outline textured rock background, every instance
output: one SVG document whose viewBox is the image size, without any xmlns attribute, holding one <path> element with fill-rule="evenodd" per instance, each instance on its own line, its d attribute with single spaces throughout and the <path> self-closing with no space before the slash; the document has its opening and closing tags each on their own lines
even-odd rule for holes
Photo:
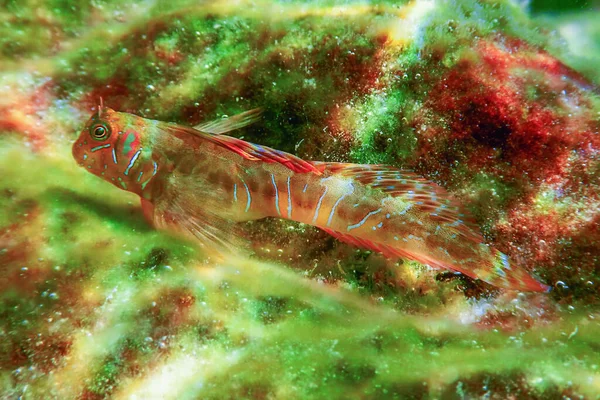
<svg viewBox="0 0 600 400">
<path fill-rule="evenodd" d="M 597 10 L 531 16 L 521 3 L 497 0 L 423 1 L 382 3 L 220 2 L 201 4 L 191 1 L 149 2 L 31 0 L 4 3 L 0 23 L 0 252 L 0 391 L 5 398 L 327 398 L 596 397 L 600 391 L 597 354 L 599 346 L 600 188 L 600 46 Z M 263 121 L 242 131 L 244 139 L 285 150 L 308 159 L 390 164 L 414 169 L 452 191 L 474 212 L 487 239 L 555 288 L 549 295 L 504 293 L 483 284 L 411 263 L 394 262 L 340 243 L 314 228 L 277 220 L 256 221 L 245 226 L 257 257 L 216 262 L 205 258 L 193 245 L 147 227 L 135 196 L 120 191 L 78 168 L 70 155 L 70 145 L 102 96 L 110 108 L 188 125 L 258 107 L 265 108 Z M 531 8 L 544 10 L 544 4 L 533 1 Z"/>
</svg>

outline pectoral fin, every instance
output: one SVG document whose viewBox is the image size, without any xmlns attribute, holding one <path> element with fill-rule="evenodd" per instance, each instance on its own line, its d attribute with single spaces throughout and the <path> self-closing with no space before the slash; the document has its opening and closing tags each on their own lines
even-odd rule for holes
<svg viewBox="0 0 600 400">
<path fill-rule="evenodd" d="M 156 228 L 174 231 L 193 240 L 209 254 L 238 254 L 246 251 L 248 245 L 239 233 L 236 223 L 220 215 L 218 210 L 212 209 L 209 202 L 203 203 L 204 207 L 198 203 L 198 198 L 188 191 L 171 190 L 164 193 L 154 201 L 153 223 Z"/>
</svg>

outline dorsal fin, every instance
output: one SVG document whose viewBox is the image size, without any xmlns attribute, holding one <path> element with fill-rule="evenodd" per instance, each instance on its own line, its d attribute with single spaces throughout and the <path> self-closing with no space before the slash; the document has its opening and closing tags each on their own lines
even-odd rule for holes
<svg viewBox="0 0 600 400">
<path fill-rule="evenodd" d="M 230 117 L 217 119 L 194 126 L 194 129 L 206 133 L 215 135 L 219 135 L 245 127 L 257 121 L 262 113 L 261 108 L 256 108 Z"/>
<path fill-rule="evenodd" d="M 243 157 L 248 160 L 270 163 L 279 163 L 293 171 L 299 173 L 314 173 L 318 175 L 322 175 L 322 169 L 309 162 L 291 154 L 264 146 L 257 145 L 240 139 L 224 135 L 217 135 L 204 132 L 192 128 L 174 124 L 165 124 L 160 128 L 183 139 L 187 135 L 191 135 L 208 141 L 231 151 Z"/>
<path fill-rule="evenodd" d="M 443 188 L 435 183 L 427 180 L 410 170 L 404 170 L 384 165 L 363 165 L 357 164 L 312 162 L 316 167 L 320 167 L 334 174 L 350 177 L 356 181 L 395 197 L 399 197 L 412 202 L 419 211 L 426 212 L 436 221 L 449 224 L 455 232 L 464 238 L 478 242 L 484 241 L 474 217 L 449 193 Z"/>
</svg>

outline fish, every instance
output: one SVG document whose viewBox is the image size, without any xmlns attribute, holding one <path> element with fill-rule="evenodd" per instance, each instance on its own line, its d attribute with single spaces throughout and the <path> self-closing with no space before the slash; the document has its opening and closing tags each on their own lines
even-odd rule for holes
<svg viewBox="0 0 600 400">
<path fill-rule="evenodd" d="M 536 279 L 524 268 L 512 263 L 506 255 L 485 242 L 474 219 L 451 194 L 439 185 L 411 171 L 390 166 L 314 161 L 307 161 L 292 154 L 245 141 L 225 134 L 255 122 L 261 116 L 258 109 L 192 127 L 144 118 L 100 105 L 85 126 L 72 146 L 72 155 L 79 165 L 120 189 L 134 193 L 140 197 L 143 215 L 155 228 L 174 231 L 194 239 L 206 249 L 217 252 L 239 252 L 244 245 L 239 228 L 241 222 L 271 217 L 282 218 L 315 226 L 344 242 L 380 253 L 391 259 L 409 259 L 439 269 L 454 271 L 503 289 L 523 291 L 546 292 L 550 288 Z"/>
</svg>

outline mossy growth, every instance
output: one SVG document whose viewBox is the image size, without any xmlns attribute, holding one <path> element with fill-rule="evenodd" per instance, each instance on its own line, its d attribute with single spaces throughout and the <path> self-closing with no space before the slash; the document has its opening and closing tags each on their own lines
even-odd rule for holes
<svg viewBox="0 0 600 400">
<path fill-rule="evenodd" d="M 513 53 L 526 52 L 518 61 L 553 61 L 542 66 L 563 66 L 549 55 L 565 51 L 513 1 L 343 3 L 270 2 L 255 8 L 246 3 L 173 1 L 165 2 L 82 1 L 75 7 L 67 1 L 8 2 L 6 22 L 0 26 L 1 80 L 6 87 L 0 110 L 0 396 L 10 398 L 349 398 L 596 397 L 600 383 L 595 355 L 598 347 L 596 195 L 598 168 L 593 132 L 598 122 L 599 99 L 568 71 L 568 94 L 542 70 L 535 75 L 517 62 L 508 77 L 526 80 L 525 102 L 548 105 L 564 118 L 563 103 L 579 107 L 581 124 L 569 125 L 572 132 L 588 132 L 586 147 L 572 153 L 573 177 L 584 182 L 575 190 L 561 182 L 503 176 L 512 165 L 505 160 L 477 169 L 465 155 L 471 149 L 457 141 L 448 149 L 443 135 L 461 136 L 449 123 L 463 119 L 467 127 L 479 120 L 487 98 L 483 92 L 467 119 L 430 102 L 449 82 L 449 73 L 469 67 L 481 76 L 481 43 L 499 51 L 495 68 L 513 55 L 502 46 L 526 42 Z M 209 258 L 192 242 L 152 228 L 142 218 L 138 197 L 117 189 L 79 168 L 71 158 L 69 144 L 102 96 L 106 106 L 148 117 L 190 125 L 261 106 L 264 120 L 236 134 L 248 140 L 316 160 L 388 164 L 402 168 L 437 165 L 419 170 L 467 202 L 490 241 L 509 231 L 502 244 L 530 250 L 542 230 L 535 217 L 559 216 L 567 228 L 550 244 L 556 265 L 535 260 L 555 280 L 551 295 L 518 294 L 496 290 L 452 273 L 441 273 L 413 262 L 402 262 L 348 246 L 311 227 L 279 220 L 255 221 L 246 226 L 256 254 L 252 257 Z M 458 99 L 462 93 L 457 90 L 442 99 Z M 420 161 L 444 156 L 431 165 Z M 518 185 L 533 182 L 527 191 Z"/>
</svg>

